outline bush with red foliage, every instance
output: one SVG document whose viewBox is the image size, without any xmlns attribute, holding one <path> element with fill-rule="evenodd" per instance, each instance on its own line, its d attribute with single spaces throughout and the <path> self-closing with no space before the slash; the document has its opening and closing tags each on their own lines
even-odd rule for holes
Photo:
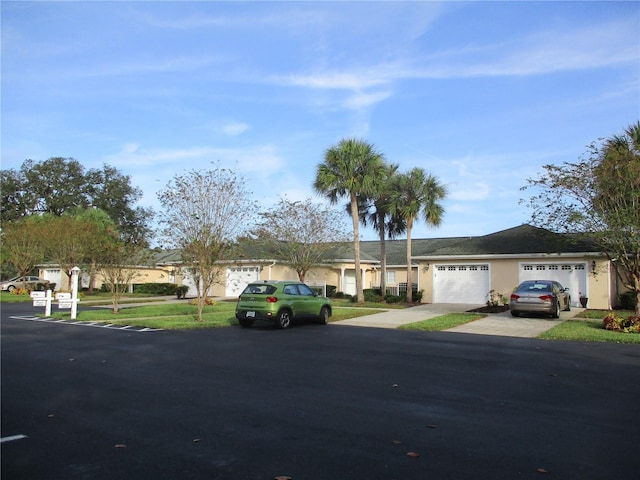
<svg viewBox="0 0 640 480">
<path fill-rule="evenodd" d="M 640 315 L 633 315 L 623 318 L 614 313 L 609 313 L 603 320 L 603 327 L 608 330 L 629 333 L 640 333 Z"/>
</svg>

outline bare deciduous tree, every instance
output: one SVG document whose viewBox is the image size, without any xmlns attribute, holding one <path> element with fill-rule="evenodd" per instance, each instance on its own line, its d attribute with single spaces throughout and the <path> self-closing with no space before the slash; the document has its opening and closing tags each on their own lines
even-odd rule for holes
<svg viewBox="0 0 640 480">
<path fill-rule="evenodd" d="M 246 181 L 228 169 L 217 166 L 214 169 L 202 172 L 193 170 L 184 175 L 176 175 L 158 195 L 161 204 L 164 209 L 160 216 L 161 221 L 165 227 L 163 233 L 169 244 L 180 250 L 185 264 L 193 275 L 198 292 L 198 321 L 202 321 L 202 312 L 210 289 L 213 285 L 224 281 L 224 267 L 220 261 L 228 258 L 236 240 L 248 227 L 256 212 L 255 202 L 250 199 Z"/>
<path fill-rule="evenodd" d="M 347 241 L 348 237 L 341 212 L 329 208 L 319 203 L 314 203 L 310 198 L 303 201 L 291 201 L 283 197 L 274 208 L 260 213 L 261 219 L 258 224 L 257 229 L 258 238 L 271 251 L 295 270 L 300 281 L 304 282 L 307 272 L 322 262 L 327 253 L 334 252 L 338 243 Z"/>
</svg>

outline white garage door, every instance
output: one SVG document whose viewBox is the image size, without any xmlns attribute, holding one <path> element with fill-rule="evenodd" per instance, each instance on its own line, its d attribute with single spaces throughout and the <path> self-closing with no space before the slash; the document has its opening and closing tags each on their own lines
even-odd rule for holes
<svg viewBox="0 0 640 480">
<path fill-rule="evenodd" d="M 487 295 L 490 289 L 490 277 L 489 266 L 485 264 L 470 265 L 470 264 L 452 264 L 448 265 L 435 265 L 433 276 L 433 303 L 455 303 L 484 304 L 487 300 Z"/>
<path fill-rule="evenodd" d="M 586 293 L 587 277 L 586 263 L 525 263 L 520 266 L 519 278 L 520 282 L 527 280 L 553 280 L 559 282 L 564 287 L 570 290 L 572 306 L 579 306 L 579 296 L 580 292 Z"/>
<path fill-rule="evenodd" d="M 227 268 L 227 279 L 225 295 L 231 297 L 238 296 L 248 284 L 259 279 L 260 267 L 233 267 L 231 268 Z"/>
</svg>

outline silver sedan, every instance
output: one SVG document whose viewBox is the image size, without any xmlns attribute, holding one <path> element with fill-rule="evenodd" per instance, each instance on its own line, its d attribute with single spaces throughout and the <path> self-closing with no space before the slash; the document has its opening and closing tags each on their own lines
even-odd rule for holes
<svg viewBox="0 0 640 480">
<path fill-rule="evenodd" d="M 513 292 L 510 297 L 510 311 L 512 316 L 516 317 L 523 313 L 544 313 L 549 315 L 553 318 L 559 318 L 559 314 L 560 310 L 570 311 L 571 300 L 569 289 L 564 288 L 559 282 L 548 280 L 529 280 L 521 283 Z"/>
</svg>

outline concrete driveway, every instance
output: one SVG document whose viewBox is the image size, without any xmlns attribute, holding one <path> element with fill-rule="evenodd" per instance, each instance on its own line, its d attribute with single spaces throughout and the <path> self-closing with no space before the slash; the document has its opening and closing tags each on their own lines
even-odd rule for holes
<svg viewBox="0 0 640 480">
<path fill-rule="evenodd" d="M 509 311 L 497 314 L 490 314 L 484 318 L 446 330 L 451 332 L 475 334 L 533 338 L 568 319 L 572 318 L 583 309 L 575 308 L 569 312 L 561 312 L 559 319 L 549 319 L 542 317 L 512 317 Z M 425 304 L 405 309 L 389 310 L 376 314 L 335 322 L 331 325 L 342 325 L 378 328 L 396 328 L 403 325 L 424 320 L 449 313 L 465 312 L 483 306 L 478 304 Z"/>
</svg>

